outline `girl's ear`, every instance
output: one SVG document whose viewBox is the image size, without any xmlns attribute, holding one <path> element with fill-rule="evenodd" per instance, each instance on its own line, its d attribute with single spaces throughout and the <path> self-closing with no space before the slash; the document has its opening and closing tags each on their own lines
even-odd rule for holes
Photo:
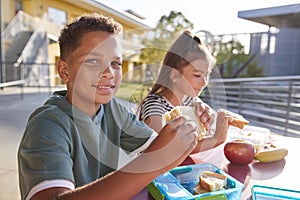
<svg viewBox="0 0 300 200">
<path fill-rule="evenodd" d="M 62 60 L 58 60 L 57 65 L 57 67 L 58 73 L 64 83 L 68 83 L 70 78 L 69 76 L 68 69 L 68 64 L 64 61 Z"/>
<path fill-rule="evenodd" d="M 180 72 L 178 70 L 174 69 L 172 69 L 170 73 L 170 79 L 173 83 L 177 82 L 180 77 Z"/>
</svg>

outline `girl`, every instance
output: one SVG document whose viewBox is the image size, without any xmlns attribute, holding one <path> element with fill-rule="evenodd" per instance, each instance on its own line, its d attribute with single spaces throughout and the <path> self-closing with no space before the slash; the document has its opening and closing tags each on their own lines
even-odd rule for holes
<svg viewBox="0 0 300 200">
<path fill-rule="evenodd" d="M 194 149 L 194 153 L 210 149 L 220 145 L 226 140 L 228 125 L 232 123 L 233 117 L 227 112 L 219 112 L 217 116 L 215 131 L 210 127 L 213 121 L 212 113 L 216 111 L 214 111 L 198 97 L 204 87 L 207 87 L 209 76 L 215 64 L 215 59 L 197 36 L 193 36 L 190 31 L 184 31 L 173 43 L 167 52 L 163 61 L 158 77 L 151 90 L 139 107 L 139 114 L 140 120 L 144 121 L 148 126 L 159 132 L 163 126 L 162 118 L 163 114 L 177 106 L 196 105 L 197 110 L 197 114 L 204 125 L 210 132 L 214 133 L 212 137 L 207 137 L 198 142 L 198 146 Z"/>
</svg>

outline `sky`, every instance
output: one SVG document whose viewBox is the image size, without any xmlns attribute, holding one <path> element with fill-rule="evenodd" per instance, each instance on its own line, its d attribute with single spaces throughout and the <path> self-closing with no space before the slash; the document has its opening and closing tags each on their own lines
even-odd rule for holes
<svg viewBox="0 0 300 200">
<path fill-rule="evenodd" d="M 214 35 L 236 33 L 245 33 L 267 31 L 268 27 L 264 25 L 243 19 L 237 17 L 239 11 L 271 7 L 293 4 L 299 4 L 300 0 L 205 0 L 151 0 L 99 0 L 99 1 L 108 5 L 115 9 L 123 11 L 129 9 L 130 9 L 145 17 L 146 19 L 141 21 L 151 27 L 155 27 L 161 16 L 165 15 L 169 15 L 170 11 L 174 11 L 181 12 L 188 20 L 194 24 L 194 32 L 205 30 L 208 31 Z"/>
</svg>

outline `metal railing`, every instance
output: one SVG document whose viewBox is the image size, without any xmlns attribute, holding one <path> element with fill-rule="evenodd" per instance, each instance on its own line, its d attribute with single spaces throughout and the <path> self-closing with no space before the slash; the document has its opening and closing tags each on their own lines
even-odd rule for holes
<svg viewBox="0 0 300 200">
<path fill-rule="evenodd" d="M 20 95 L 22 99 L 24 95 L 24 88 L 27 87 L 44 88 L 48 88 L 50 92 L 52 88 L 55 87 L 61 86 L 61 82 L 59 77 L 58 74 L 54 73 L 55 69 L 55 64 L 53 63 L 19 63 L 21 64 L 13 68 L 13 72 L 12 73 L 16 75 L 16 79 L 15 77 L 14 80 L 0 83 L 0 89 L 4 89 L 7 87 L 19 87 L 20 89 Z M 51 74 L 50 71 L 54 71 Z"/>
<path fill-rule="evenodd" d="M 201 98 L 215 109 L 224 108 L 242 115 L 249 120 L 250 124 L 263 127 L 268 128 L 273 132 L 281 135 L 295 137 L 300 137 L 300 76 L 284 76 L 282 77 L 247 78 L 223 79 L 212 79 L 206 89 L 201 94 Z M 39 64 L 39 72 L 29 78 L 5 83 L 0 83 L 0 87 L 20 86 L 22 95 L 23 87 L 29 86 L 42 87 L 47 87 L 51 88 L 50 80 L 55 79 L 57 75 L 52 76 L 48 74 L 41 73 L 42 68 L 49 68 L 48 64 Z M 26 68 L 31 69 L 29 64 L 21 71 L 26 72 Z"/>
<path fill-rule="evenodd" d="M 242 115 L 251 122 L 250 124 L 268 128 L 275 133 L 287 136 L 300 137 L 300 76 L 285 76 L 283 77 L 248 78 L 222 79 L 214 79 L 210 80 L 210 83 L 206 90 L 202 93 L 201 98 L 215 108 L 225 107 L 229 110 L 236 112 Z"/>
</svg>

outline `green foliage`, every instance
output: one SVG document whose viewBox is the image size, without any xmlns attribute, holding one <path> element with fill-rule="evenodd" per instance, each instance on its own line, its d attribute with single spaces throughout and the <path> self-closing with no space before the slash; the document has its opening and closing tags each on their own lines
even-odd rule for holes
<svg viewBox="0 0 300 200">
<path fill-rule="evenodd" d="M 219 69 L 220 73 L 223 78 L 248 77 L 263 76 L 263 68 L 258 66 L 255 60 L 255 55 L 249 55 L 245 54 L 244 46 L 237 40 L 233 37 L 229 35 L 225 36 L 212 36 L 214 40 L 210 48 L 213 54 L 217 59 L 217 66 Z M 194 25 L 180 12 L 171 11 L 168 16 L 165 15 L 161 17 L 157 24 L 157 26 L 146 34 L 143 41 L 145 48 L 141 50 L 140 61 L 152 66 L 150 67 L 158 67 L 163 60 L 165 54 L 167 50 L 170 46 L 173 40 L 177 37 L 179 33 L 186 29 L 193 30 Z"/>
<path fill-rule="evenodd" d="M 172 42 L 177 36 L 180 32 L 186 29 L 193 30 L 193 24 L 180 12 L 171 11 L 168 16 L 165 15 L 160 18 L 157 25 L 153 30 L 148 32 L 143 41 L 145 47 L 142 51 L 140 56 L 140 60 L 145 63 L 150 64 L 157 64 L 161 63 L 166 52 Z"/>
<path fill-rule="evenodd" d="M 222 38 L 215 42 L 213 49 L 213 54 L 217 59 L 217 66 L 219 69 L 220 73 L 223 78 L 227 78 L 248 77 L 259 77 L 263 76 L 263 68 L 258 66 L 255 60 L 255 55 L 245 54 L 245 50 L 243 45 L 238 41 L 234 39 L 234 38 L 228 41 L 224 42 L 223 38 Z"/>
<path fill-rule="evenodd" d="M 250 64 L 249 65 L 246 69 L 245 73 L 241 74 L 240 77 L 261 77 L 265 76 L 263 74 L 263 67 L 259 67 L 257 63 L 257 61 L 255 61 Z"/>
<path fill-rule="evenodd" d="M 145 98 L 151 88 L 153 84 L 154 83 L 130 83 L 122 82 L 119 89 L 115 95 L 115 97 L 119 98 L 120 99 L 127 100 L 134 103 L 140 103 L 143 98 Z"/>
</svg>

